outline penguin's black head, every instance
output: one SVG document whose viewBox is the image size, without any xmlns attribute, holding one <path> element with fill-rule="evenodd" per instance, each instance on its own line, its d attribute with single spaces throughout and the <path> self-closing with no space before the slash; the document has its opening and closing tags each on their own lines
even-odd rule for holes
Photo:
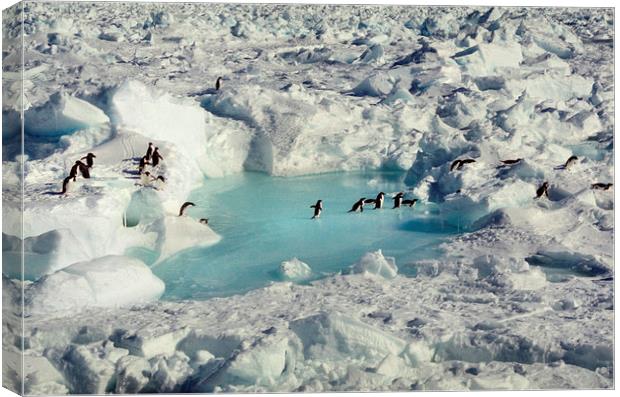
<svg viewBox="0 0 620 397">
<path fill-rule="evenodd" d="M 148 171 L 144 173 L 145 175 L 150 176 L 150 171 L 149 173 Z"/>
<path fill-rule="evenodd" d="M 76 164 L 80 164 L 82 163 L 78 160 L 74 163 Z"/>
<path fill-rule="evenodd" d="M 379 195 L 383 196 L 386 194 L 384 192 L 380 192 Z"/>
<path fill-rule="evenodd" d="M 152 146 L 154 144 L 151 142 L 149 142 L 149 146 Z"/>
</svg>

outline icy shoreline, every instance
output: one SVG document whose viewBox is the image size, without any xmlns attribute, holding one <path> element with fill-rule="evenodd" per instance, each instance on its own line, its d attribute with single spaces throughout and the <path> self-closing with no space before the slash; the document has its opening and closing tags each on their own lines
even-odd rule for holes
<svg viewBox="0 0 620 397">
<path fill-rule="evenodd" d="M 609 10 L 492 9 L 368 7 L 310 7 L 314 20 L 301 7 L 196 5 L 56 4 L 28 4 L 25 83 L 28 150 L 25 166 L 26 311 L 24 338 L 16 325 L 17 302 L 3 307 L 5 378 L 15 388 L 18 348 L 25 343 L 27 393 L 157 392 L 601 388 L 613 387 L 613 192 L 588 189 L 593 182 L 613 182 L 613 75 Z M 440 260 L 397 264 L 375 252 L 341 265 L 361 274 L 337 275 L 304 286 L 283 282 L 238 296 L 202 301 L 160 302 L 163 285 L 141 261 L 125 256 L 128 248 L 148 248 L 160 254 L 160 261 L 196 244 L 217 244 L 220 236 L 191 217 L 176 217 L 179 206 L 202 180 L 250 170 L 281 176 L 360 169 L 393 169 L 407 172 L 408 195 L 436 204 L 448 220 L 467 212 L 476 229 L 445 242 Z M 10 127 L 16 110 L 4 105 L 3 124 L 3 295 L 8 304 L 19 296 L 16 288 L 19 222 L 17 162 L 18 136 Z M 166 160 L 155 172 L 167 176 L 165 189 L 136 188 L 135 161 L 151 140 L 162 149 Z M 4 104 L 12 103 L 19 92 L 10 64 L 18 61 L 17 27 L 5 12 L 6 47 Z M 93 180 L 80 180 L 66 198 L 55 194 L 73 161 L 91 150 L 97 154 Z M 550 282 L 538 265 L 560 267 L 572 271 L 560 282 Z M 534 201 L 535 190 L 545 179 L 551 183 L 549 199 Z M 476 158 L 476 162 L 454 172 L 449 167 L 456 158 Z M 396 271 L 406 265 L 417 268 L 418 278 L 405 278 Z M 573 153 L 579 160 L 570 170 L 556 169 Z M 221 92 L 211 88 L 218 75 L 226 75 Z M 515 166 L 499 167 L 499 160 L 524 158 Z M 297 277 L 306 268 L 282 270 Z M 83 15 L 83 21 L 58 16 Z"/>
</svg>

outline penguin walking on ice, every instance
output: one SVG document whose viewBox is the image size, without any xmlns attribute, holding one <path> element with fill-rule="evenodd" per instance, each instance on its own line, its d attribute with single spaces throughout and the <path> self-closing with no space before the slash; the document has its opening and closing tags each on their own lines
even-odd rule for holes
<svg viewBox="0 0 620 397">
<path fill-rule="evenodd" d="M 152 154 L 152 166 L 155 167 L 159 165 L 160 160 L 163 160 L 163 158 L 159 152 L 159 148 L 157 147 L 156 146 Z"/>
<path fill-rule="evenodd" d="M 80 159 L 81 160 L 86 160 L 86 164 L 88 168 L 92 168 L 94 164 L 94 160 L 93 159 L 97 156 L 92 153 L 88 153 L 88 154 Z"/>
<path fill-rule="evenodd" d="M 146 158 L 147 162 L 149 162 L 153 153 L 154 147 L 152 142 L 149 142 L 148 146 L 147 151 L 144 157 Z"/>
<path fill-rule="evenodd" d="M 209 219 L 207 218 L 201 218 L 199 221 L 201 224 L 208 225 Z"/>
<path fill-rule="evenodd" d="M 402 204 L 403 200 L 404 194 L 403 192 L 398 192 L 393 198 L 394 204 L 393 209 L 400 208 Z"/>
<path fill-rule="evenodd" d="M 452 162 L 450 169 L 451 172 L 455 170 L 460 170 L 463 166 L 463 165 L 476 162 L 476 159 L 467 158 L 465 159 L 458 159 Z"/>
<path fill-rule="evenodd" d="M 88 179 L 90 178 L 90 174 L 89 167 L 85 164 L 81 162 L 80 161 L 79 168 L 80 172 L 83 178 Z"/>
<path fill-rule="evenodd" d="M 181 207 L 179 212 L 179 216 L 183 216 L 187 208 L 191 206 L 195 206 L 196 205 L 192 202 L 184 202 Z"/>
<path fill-rule="evenodd" d="M 140 175 L 142 175 L 147 164 L 150 164 L 150 162 L 146 155 L 140 159 L 140 160 L 138 168 L 139 174 Z"/>
<path fill-rule="evenodd" d="M 564 169 L 568 170 L 569 169 L 578 161 L 578 157 L 574 155 L 573 155 L 569 157 L 563 166 L 563 170 Z"/>
<path fill-rule="evenodd" d="M 90 176 L 89 170 L 86 164 L 83 163 L 79 160 L 77 160 L 71 168 L 69 176 L 73 178 L 77 177 L 78 173 L 78 170 L 83 177 L 88 179 Z"/>
<path fill-rule="evenodd" d="M 76 177 L 74 176 L 67 176 L 63 181 L 61 194 L 63 195 L 67 193 L 68 191 L 70 181 L 73 180 L 74 183 L 76 181 Z"/>
<path fill-rule="evenodd" d="M 385 194 L 384 192 L 380 192 L 377 196 L 374 201 L 375 206 L 374 209 L 382 209 L 383 207 L 384 200 L 385 196 Z"/>
<path fill-rule="evenodd" d="M 315 205 L 311 205 L 310 208 L 314 208 L 314 214 L 312 218 L 310 219 L 315 219 L 320 218 L 320 215 L 323 209 L 322 202 L 322 200 L 318 200 Z"/>
<path fill-rule="evenodd" d="M 549 184 L 546 180 L 537 190 L 535 199 L 537 199 L 543 196 L 543 195 L 549 198 L 548 191 Z"/>
<path fill-rule="evenodd" d="M 219 91 L 221 87 L 222 78 L 221 76 L 217 78 L 215 86 L 216 91 Z"/>
<path fill-rule="evenodd" d="M 348 212 L 357 212 L 359 209 L 359 212 L 363 212 L 363 208 L 365 203 L 366 198 L 365 197 L 359 199 Z"/>
</svg>

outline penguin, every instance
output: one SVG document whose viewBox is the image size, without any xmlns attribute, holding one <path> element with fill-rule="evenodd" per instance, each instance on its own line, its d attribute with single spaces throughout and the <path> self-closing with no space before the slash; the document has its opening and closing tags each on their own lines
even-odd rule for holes
<svg viewBox="0 0 620 397">
<path fill-rule="evenodd" d="M 195 206 L 196 205 L 192 202 L 185 202 L 181 207 L 179 212 L 179 216 L 183 216 L 185 211 L 187 207 L 191 206 Z"/>
<path fill-rule="evenodd" d="M 468 158 L 466 159 L 461 160 L 461 164 L 458 168 L 460 169 L 463 165 L 473 163 L 477 161 L 474 159 Z"/>
<path fill-rule="evenodd" d="M 90 174 L 89 167 L 85 164 L 80 161 L 78 165 L 80 172 L 83 178 L 88 179 L 90 178 Z"/>
<path fill-rule="evenodd" d="M 77 177 L 78 171 L 78 170 L 83 163 L 79 160 L 75 162 L 70 171 L 70 172 L 69 176 L 74 178 Z"/>
<path fill-rule="evenodd" d="M 150 172 L 147 171 L 147 172 L 142 173 L 140 177 L 141 183 L 144 186 L 150 186 L 151 182 L 156 179 L 155 178 L 151 176 Z"/>
<path fill-rule="evenodd" d="M 548 191 L 549 183 L 545 181 L 537 190 L 535 199 L 537 199 L 543 196 L 543 195 L 549 198 L 548 193 Z"/>
<path fill-rule="evenodd" d="M 595 183 L 591 185 L 591 189 L 596 190 L 608 190 L 614 185 L 611 183 Z"/>
<path fill-rule="evenodd" d="M 356 202 L 353 206 L 351 210 L 347 211 L 350 212 L 357 212 L 358 210 L 363 213 L 363 209 L 366 198 L 362 198 Z"/>
<path fill-rule="evenodd" d="M 163 158 L 159 152 L 158 146 L 157 148 L 156 146 L 152 154 L 152 166 L 154 167 L 158 166 L 160 160 L 163 160 Z"/>
<path fill-rule="evenodd" d="M 145 168 L 147 164 L 150 164 L 150 162 L 146 155 L 140 159 L 138 170 L 139 170 L 139 175 L 141 175 L 144 171 Z"/>
<path fill-rule="evenodd" d="M 402 192 L 398 192 L 393 198 L 394 204 L 393 209 L 401 207 L 403 200 L 404 193 Z"/>
<path fill-rule="evenodd" d="M 504 165 L 508 166 L 516 164 L 522 161 L 522 158 L 518 158 L 516 159 L 500 160 L 500 162 Z"/>
<path fill-rule="evenodd" d="M 453 170 L 458 169 L 461 167 L 461 160 L 454 160 L 451 165 L 450 168 L 451 173 Z"/>
<path fill-rule="evenodd" d="M 81 160 L 86 159 L 86 163 L 88 167 L 88 168 L 92 168 L 94 164 L 94 162 L 93 158 L 97 158 L 96 157 L 93 153 L 88 153 L 88 154 L 80 159 Z"/>
<path fill-rule="evenodd" d="M 384 192 L 380 192 L 374 201 L 375 206 L 374 209 L 380 209 L 383 207 L 384 197 L 385 199 L 385 194 Z"/>
<path fill-rule="evenodd" d="M 61 194 L 65 195 L 68 191 L 69 182 L 70 182 L 72 178 L 74 183 L 76 180 L 76 178 L 71 176 L 67 176 L 63 181 L 62 189 Z"/>
<path fill-rule="evenodd" d="M 310 208 L 314 208 L 314 214 L 312 218 L 311 219 L 321 218 L 320 217 L 320 215 L 323 209 L 322 204 L 322 200 L 318 200 L 315 205 L 310 206 Z"/>
<path fill-rule="evenodd" d="M 218 77 L 216 81 L 215 87 L 216 91 L 219 91 L 221 87 L 221 85 L 222 77 Z"/>
<path fill-rule="evenodd" d="M 468 158 L 466 159 L 456 160 L 452 162 L 451 166 L 450 167 L 450 171 L 459 170 L 461 169 L 463 165 L 475 162 L 477 161 L 474 159 Z"/>
<path fill-rule="evenodd" d="M 412 200 L 407 199 L 402 201 L 402 205 L 409 205 L 407 206 L 412 207 L 417 203 L 418 199 L 410 199 Z"/>
<path fill-rule="evenodd" d="M 563 167 L 565 169 L 569 169 L 577 162 L 578 158 L 578 157 L 573 155 L 568 158 Z"/>
<path fill-rule="evenodd" d="M 201 224 L 208 225 L 209 219 L 207 218 L 201 218 L 199 221 Z"/>
<path fill-rule="evenodd" d="M 151 142 L 149 142 L 146 154 L 144 157 L 146 158 L 147 162 L 149 162 L 153 153 L 153 143 Z"/>
</svg>

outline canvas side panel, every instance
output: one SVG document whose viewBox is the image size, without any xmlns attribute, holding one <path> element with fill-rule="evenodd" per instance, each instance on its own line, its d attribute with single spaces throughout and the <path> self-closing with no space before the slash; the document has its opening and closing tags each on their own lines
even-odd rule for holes
<svg viewBox="0 0 620 397">
<path fill-rule="evenodd" d="M 20 394 L 24 394 L 23 359 L 23 292 L 22 288 L 23 278 L 23 224 L 22 220 L 23 208 L 23 172 L 22 156 L 23 148 L 22 141 L 23 131 L 22 127 L 23 89 L 23 19 L 24 3 L 19 3 L 2 11 L 3 60 L 2 65 L 2 92 L 3 98 L 2 121 L 2 274 L 3 311 L 2 316 L 2 343 L 3 353 L 2 357 L 3 387 Z"/>
</svg>

